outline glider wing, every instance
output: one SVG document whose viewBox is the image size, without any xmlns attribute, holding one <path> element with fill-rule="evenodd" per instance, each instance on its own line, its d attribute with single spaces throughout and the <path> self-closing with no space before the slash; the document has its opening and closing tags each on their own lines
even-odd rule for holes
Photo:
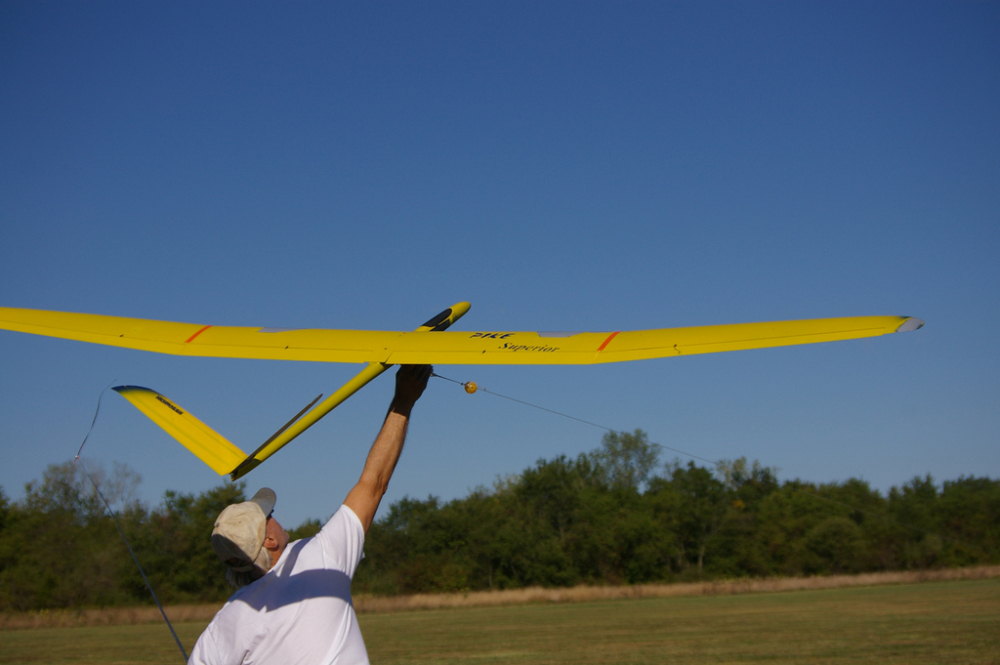
<svg viewBox="0 0 1000 665">
<path fill-rule="evenodd" d="M 411 332 L 234 327 L 178 323 L 142 319 L 0 307 L 0 328 L 16 331 L 169 354 L 215 357 L 368 363 L 360 373 L 318 405 L 315 400 L 249 455 L 159 393 L 133 385 L 114 388 L 219 474 L 229 474 L 234 479 L 243 476 L 393 364 L 594 364 L 853 339 L 919 329 L 924 322 L 913 317 L 887 316 L 835 318 L 616 332 L 555 333 L 499 331 L 445 332 L 449 326 L 469 310 L 468 302 L 458 303 Z"/>
<path fill-rule="evenodd" d="M 924 324 L 920 319 L 901 316 L 848 317 L 614 332 L 545 333 L 495 330 L 463 332 L 443 331 L 428 336 L 423 329 L 412 332 L 237 327 L 179 323 L 141 319 L 0 307 L 0 329 L 4 329 L 155 352 L 194 356 L 358 363 L 417 364 L 593 364 L 853 339 L 917 329 Z M 468 309 L 468 302 L 454 307 Z"/>
<path fill-rule="evenodd" d="M 127 399 L 141 411 L 220 475 L 228 474 L 245 459 L 245 453 L 198 419 L 162 395 L 150 389 L 136 386 L 119 386 L 114 389 Z"/>
</svg>

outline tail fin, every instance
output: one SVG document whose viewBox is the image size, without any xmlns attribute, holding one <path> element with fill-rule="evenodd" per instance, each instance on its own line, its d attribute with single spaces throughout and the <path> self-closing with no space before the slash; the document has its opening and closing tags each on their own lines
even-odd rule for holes
<svg viewBox="0 0 1000 665">
<path fill-rule="evenodd" d="M 168 433 L 220 475 L 228 475 L 247 458 L 246 454 L 233 444 L 189 413 L 185 411 L 160 394 L 150 389 L 136 386 L 119 386 L 113 388 Z"/>
</svg>

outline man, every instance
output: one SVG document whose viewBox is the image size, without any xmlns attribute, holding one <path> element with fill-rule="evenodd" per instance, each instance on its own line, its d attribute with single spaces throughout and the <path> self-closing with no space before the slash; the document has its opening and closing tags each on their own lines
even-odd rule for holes
<svg viewBox="0 0 1000 665">
<path fill-rule="evenodd" d="M 395 394 L 382 427 L 370 451 L 359 481 L 349 492 L 342 506 L 315 537 L 288 543 L 288 535 L 272 515 L 276 494 L 264 487 L 250 501 L 226 507 L 219 516 L 212 534 L 213 547 L 227 566 L 227 579 L 240 588 L 217 614 L 201 636 L 190 657 L 189 664 L 226 665 L 239 663 L 310 664 L 368 663 L 367 654 L 351 602 L 350 583 L 362 555 L 364 537 L 373 520 L 401 452 L 412 407 L 424 390 L 432 368 L 428 366 L 403 366 L 397 371 Z"/>
</svg>

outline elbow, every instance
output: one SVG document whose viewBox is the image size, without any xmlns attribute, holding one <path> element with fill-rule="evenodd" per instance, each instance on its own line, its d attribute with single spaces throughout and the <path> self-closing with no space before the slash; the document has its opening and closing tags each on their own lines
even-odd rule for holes
<svg viewBox="0 0 1000 665">
<path fill-rule="evenodd" d="M 363 486 L 371 496 L 379 501 L 386 493 L 389 485 L 390 477 L 388 474 L 370 473 L 363 476 L 359 484 Z"/>
</svg>

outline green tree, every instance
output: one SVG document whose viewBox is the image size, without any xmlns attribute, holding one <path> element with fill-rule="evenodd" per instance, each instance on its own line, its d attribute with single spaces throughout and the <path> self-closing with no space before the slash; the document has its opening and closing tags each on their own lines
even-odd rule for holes
<svg viewBox="0 0 1000 665">
<path fill-rule="evenodd" d="M 921 569 L 935 564 L 941 552 L 943 543 L 938 533 L 940 529 L 936 512 L 938 489 L 930 474 L 923 477 L 915 477 L 900 488 L 892 487 L 888 497 L 888 513 L 893 521 L 892 542 L 896 566 L 906 569 Z"/>
<path fill-rule="evenodd" d="M 639 490 L 643 488 L 657 465 L 662 446 L 649 442 L 647 434 L 640 428 L 631 433 L 625 432 L 608 432 L 603 436 L 600 448 L 590 453 L 588 457 L 604 482 L 611 487 Z"/>
<path fill-rule="evenodd" d="M 0 539 L 2 535 L 7 523 L 8 518 L 11 508 L 9 500 L 1 485 L 0 488 Z M 0 561 L 0 566 L 3 566 L 2 561 Z"/>
<path fill-rule="evenodd" d="M 937 511 L 947 557 L 944 561 L 947 565 L 970 565 L 974 563 L 997 563 L 1000 559 L 1000 480 L 962 476 L 957 480 L 944 482 L 938 499 Z"/>
<path fill-rule="evenodd" d="M 678 495 L 677 509 L 679 513 L 675 527 L 678 537 L 678 563 L 685 568 L 693 561 L 696 565 L 697 575 L 702 575 L 709 544 L 719 531 L 728 510 L 729 493 L 725 484 L 719 480 L 708 470 L 689 462 L 686 467 L 675 463 L 669 466 L 669 490 Z"/>
<path fill-rule="evenodd" d="M 812 528 L 805 536 L 803 546 L 807 553 L 804 572 L 811 574 L 820 573 L 845 573 L 856 572 L 861 568 L 864 545 L 861 531 L 857 524 L 847 517 L 834 516 L 827 518 Z"/>
<path fill-rule="evenodd" d="M 138 511 L 128 519 L 133 532 L 129 537 L 151 583 L 163 602 L 202 602 L 222 600 L 232 593 L 232 589 L 224 580 L 225 569 L 212 548 L 210 536 L 217 516 L 228 505 L 245 501 L 245 482 L 225 483 L 197 495 L 166 491 L 162 506 L 150 512 Z M 133 565 L 126 574 L 131 593 L 138 597 L 149 597 L 138 571 Z"/>
<path fill-rule="evenodd" d="M 763 576 L 774 573 L 773 565 L 760 534 L 761 527 L 760 510 L 761 503 L 779 488 L 774 469 L 764 466 L 758 461 L 749 464 L 744 456 L 732 461 L 724 460 L 717 463 L 715 471 L 717 477 L 726 487 L 727 508 L 718 532 L 712 541 L 713 559 L 713 571 L 718 574 Z"/>
<path fill-rule="evenodd" d="M 117 578 L 122 555 L 115 528 L 94 491 L 77 466 L 70 461 L 47 467 L 40 482 L 32 481 L 25 485 L 25 498 L 7 512 L 7 522 L 0 545 L 0 559 L 5 562 L 0 575 L 0 609 L 24 610 L 54 607 L 113 604 L 125 600 Z"/>
</svg>

